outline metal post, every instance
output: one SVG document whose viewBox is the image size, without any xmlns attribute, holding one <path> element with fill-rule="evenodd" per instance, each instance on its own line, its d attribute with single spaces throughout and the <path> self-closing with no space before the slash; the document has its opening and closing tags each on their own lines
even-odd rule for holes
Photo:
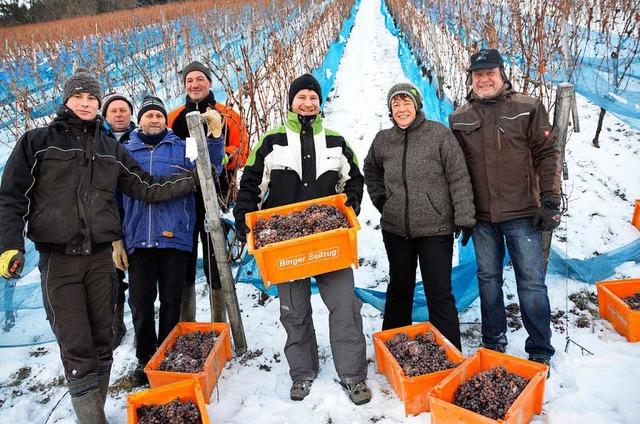
<svg viewBox="0 0 640 424">
<path fill-rule="evenodd" d="M 224 231 L 220 218 L 216 192 L 205 134 L 200 113 L 197 110 L 186 115 L 187 123 L 190 135 L 196 139 L 198 151 L 197 166 L 201 190 L 207 215 L 211 222 L 211 236 L 216 262 L 220 276 L 222 288 L 229 318 L 236 354 L 241 355 L 246 352 L 246 340 L 236 290 L 227 255 Z"/>
</svg>

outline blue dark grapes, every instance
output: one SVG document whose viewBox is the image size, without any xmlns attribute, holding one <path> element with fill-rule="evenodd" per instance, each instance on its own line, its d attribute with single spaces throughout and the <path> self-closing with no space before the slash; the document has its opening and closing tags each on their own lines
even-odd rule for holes
<svg viewBox="0 0 640 424">
<path fill-rule="evenodd" d="M 203 370 L 204 364 L 215 343 L 215 335 L 214 331 L 207 332 L 195 331 L 177 337 L 174 341 L 171 348 L 167 350 L 165 357 L 158 366 L 158 370 L 163 371 L 195 373 Z"/>
<path fill-rule="evenodd" d="M 513 373 L 509 373 L 504 367 L 499 366 L 472 376 L 455 390 L 453 404 L 485 416 L 495 420 L 504 419 L 508 410 L 530 381 L 521 376 Z"/>
<path fill-rule="evenodd" d="M 312 204 L 302 211 L 293 211 L 286 215 L 273 214 L 269 219 L 261 218 L 257 221 L 254 227 L 254 243 L 256 249 L 263 247 L 270 244 L 341 228 L 350 228 L 349 222 L 345 215 L 339 209 L 334 206 L 321 204 Z"/>
<path fill-rule="evenodd" d="M 386 341 L 386 346 L 399 364 L 406 376 L 413 377 L 457 367 L 460 363 L 454 363 L 447 357 L 445 348 L 436 342 L 434 333 L 430 331 L 426 331 L 425 333 L 417 334 L 414 340 L 409 339 L 408 334 L 400 331 Z"/>
<path fill-rule="evenodd" d="M 148 405 L 143 404 L 141 407 L 137 408 L 138 424 L 201 424 L 202 420 L 198 407 L 192 400 L 188 400 L 184 403 L 177 398 L 172 401 L 161 405 L 152 404 Z"/>
</svg>

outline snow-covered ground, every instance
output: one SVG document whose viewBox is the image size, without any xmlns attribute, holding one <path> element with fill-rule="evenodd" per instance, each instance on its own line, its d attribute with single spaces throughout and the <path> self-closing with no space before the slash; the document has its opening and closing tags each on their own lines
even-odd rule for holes
<svg viewBox="0 0 640 424">
<path fill-rule="evenodd" d="M 283 353 L 285 333 L 279 322 L 279 302 L 273 297 L 262 304 L 259 293 L 252 285 L 238 284 L 237 289 L 249 351 L 246 356 L 233 358 L 224 369 L 207 408 L 212 423 L 423 423 L 429 420 L 428 412 L 415 417 L 405 417 L 403 405 L 384 376 L 377 373 L 372 335 L 381 328 L 381 313 L 366 303 L 362 310 L 369 362 L 368 384 L 372 391 L 371 403 L 355 407 L 338 383 L 329 345 L 328 313 L 319 296 L 313 296 L 314 319 L 320 352 L 321 369 L 308 397 L 299 403 L 289 400 L 290 377 Z M 565 187 L 569 198 L 569 211 L 555 235 L 554 245 L 571 257 L 585 258 L 622 246 L 636 239 L 640 234 L 629 222 L 633 212 L 633 200 L 640 197 L 640 134 L 610 115 L 606 116 L 599 151 L 591 146 L 599 108 L 578 97 L 581 133 L 571 134 L 566 148 L 570 175 Z M 557 352 L 552 361 L 550 378 L 547 382 L 542 416 L 534 416 L 534 423 L 637 423 L 640 410 L 640 343 L 630 344 L 606 322 L 585 310 L 587 328 L 579 328 L 574 324 L 578 315 L 572 313 L 553 324 L 553 344 Z M 377 0 L 363 0 L 326 108 L 326 126 L 345 135 L 362 162 L 376 132 L 390 125 L 386 103 L 387 90 L 394 84 L 405 80 L 397 55 L 397 40 L 386 31 Z M 0 414 L 2 422 L 75 423 L 69 398 L 63 385 L 63 372 L 57 344 L 0 349 L 3 365 L 0 369 Z M 379 215 L 367 197 L 363 202 L 360 216 L 359 255 L 367 261 L 355 273 L 357 287 L 385 289 L 388 265 L 378 225 Z M 129 331 L 120 347 L 115 350 L 111 394 L 105 406 L 110 423 L 126 423 L 126 377 L 135 367 L 132 324 L 127 316 Z M 595 287 L 551 274 L 547 279 L 553 312 L 571 310 L 575 305 L 567 296 L 585 290 L 595 294 Z M 479 306 L 477 301 L 461 315 L 464 355 L 470 355 L 477 349 L 480 339 Z M 524 350 L 525 330 L 520 328 L 509 333 L 508 354 L 527 358 Z M 209 321 L 209 311 L 205 284 L 198 285 L 198 321 Z M 614 278 L 640 278 L 640 264 L 628 263 L 619 267 Z M 517 302 L 513 272 L 507 268 L 505 292 L 510 302 Z M 593 355 L 584 354 L 581 345 Z"/>
</svg>

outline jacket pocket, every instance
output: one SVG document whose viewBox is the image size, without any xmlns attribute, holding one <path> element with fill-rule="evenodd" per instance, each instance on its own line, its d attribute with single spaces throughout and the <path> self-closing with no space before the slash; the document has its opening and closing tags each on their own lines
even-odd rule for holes
<svg viewBox="0 0 640 424">
<path fill-rule="evenodd" d="M 49 148 L 46 152 L 39 170 L 38 184 L 43 187 L 52 188 L 65 188 L 76 187 L 78 183 L 79 167 L 79 162 L 78 155 L 82 153 L 77 150 L 62 150 L 55 148 Z"/>
<path fill-rule="evenodd" d="M 108 157 L 97 157 L 93 162 L 93 166 L 92 187 L 95 189 L 106 192 L 112 195 L 114 194 L 117 185 L 118 169 L 118 165 L 115 160 L 113 160 Z"/>
<path fill-rule="evenodd" d="M 426 192 L 427 199 L 433 209 L 438 215 L 442 216 L 442 213 L 440 209 L 436 206 L 428 192 Z"/>
</svg>

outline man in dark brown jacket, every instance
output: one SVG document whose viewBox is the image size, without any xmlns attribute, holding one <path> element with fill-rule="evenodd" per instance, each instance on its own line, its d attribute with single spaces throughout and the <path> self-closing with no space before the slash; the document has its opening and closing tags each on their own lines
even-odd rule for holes
<svg viewBox="0 0 640 424">
<path fill-rule="evenodd" d="M 502 286 L 502 276 L 505 240 L 513 263 L 523 321 L 529 336 L 524 344 L 530 360 L 548 364 L 555 351 L 551 344 L 550 309 L 542 262 L 541 231 L 549 231 L 560 223 L 560 189 L 558 159 L 559 153 L 555 146 L 555 136 L 549 123 L 547 112 L 539 100 L 514 92 L 505 74 L 501 55 L 496 49 L 484 49 L 472 55 L 467 82 L 473 88 L 467 98 L 469 102 L 452 113 L 449 118 L 450 125 L 464 152 L 473 187 L 477 223 L 473 235 L 473 240 L 477 259 L 482 321 L 482 342 L 485 347 L 504 352 L 507 344 L 507 329 Z"/>
</svg>

